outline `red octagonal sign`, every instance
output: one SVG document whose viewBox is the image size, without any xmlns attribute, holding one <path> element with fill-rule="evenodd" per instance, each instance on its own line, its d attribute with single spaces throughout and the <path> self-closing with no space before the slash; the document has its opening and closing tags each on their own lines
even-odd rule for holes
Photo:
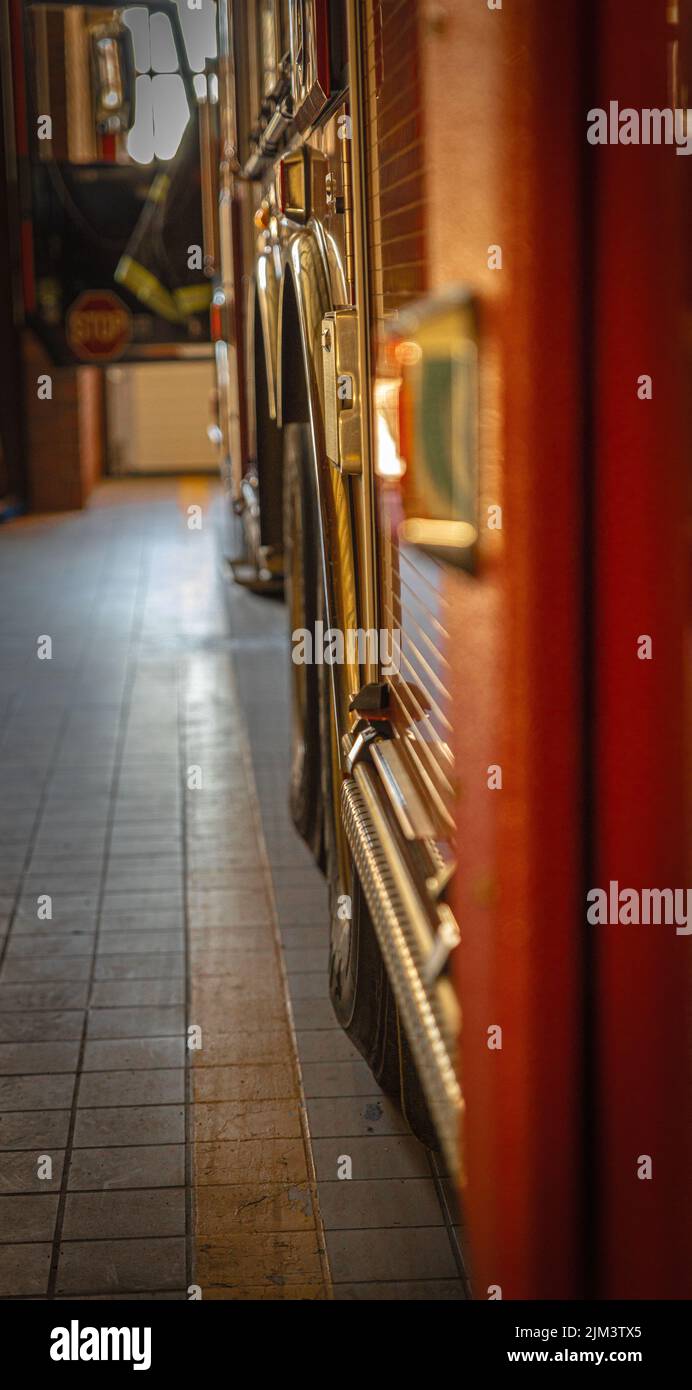
<svg viewBox="0 0 692 1390">
<path fill-rule="evenodd" d="M 66 321 L 66 333 L 68 342 L 73 352 L 80 358 L 91 361 L 109 361 L 121 356 L 131 339 L 131 314 L 123 302 L 110 290 L 92 290 L 81 294 L 68 309 Z"/>
</svg>

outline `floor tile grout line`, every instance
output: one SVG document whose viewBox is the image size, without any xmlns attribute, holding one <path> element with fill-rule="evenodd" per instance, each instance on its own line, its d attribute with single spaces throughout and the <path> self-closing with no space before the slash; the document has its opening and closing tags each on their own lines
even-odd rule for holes
<svg viewBox="0 0 692 1390">
<path fill-rule="evenodd" d="M 107 1067 L 84 1069 L 85 1074 L 101 1075 L 102 1074 L 135 1075 L 139 1072 L 146 1073 L 153 1071 L 180 1071 L 184 1069 L 182 1065 L 163 1065 L 156 1067 L 144 1067 L 140 1068 L 128 1067 Z M 55 1070 L 47 1072 L 41 1070 L 33 1072 L 0 1072 L 0 1080 L 20 1079 L 27 1080 L 37 1077 L 43 1079 L 53 1077 L 74 1075 L 73 1068 L 66 1068 L 62 1070 Z M 20 1113 L 16 1111 L 4 1112 L 0 1109 L 0 1113 Z M 3 1147 L 0 1143 L 0 1152 Z"/>
<path fill-rule="evenodd" d="M 74 1153 L 84 1153 L 98 1151 L 105 1149 L 134 1149 L 158 1147 L 181 1147 L 185 1140 L 171 1139 L 162 1139 L 137 1142 L 89 1144 L 74 1146 Z M 193 1140 L 194 1147 L 198 1147 L 205 1144 L 228 1144 L 236 1148 L 244 1143 L 271 1142 L 284 1143 L 291 1140 L 299 1141 L 300 1135 L 273 1135 L 269 1140 L 264 1136 L 238 1140 L 197 1139 Z M 34 1152 L 34 1145 L 27 1148 L 7 1148 L 0 1151 L 4 1155 Z M 57 1145 L 56 1152 L 65 1152 L 64 1146 Z M 178 1106 L 169 1108 L 179 1108 L 184 1103 L 180 1102 Z M 118 1107 L 95 1107 L 109 1109 Z M 147 1106 L 134 1108 L 151 1108 Z M 18 1112 L 23 1115 L 29 1112 Z"/>
<path fill-rule="evenodd" d="M 57 1301 L 74 1301 L 78 1299 L 112 1301 L 116 1298 L 125 1302 L 138 1298 L 150 1297 L 146 1290 L 135 1289 L 124 1292 L 118 1289 L 97 1295 L 77 1289 L 58 1297 Z M 257 1298 L 252 1300 L 246 1299 L 232 1301 L 255 1302 L 264 1302 L 268 1292 L 276 1292 L 277 1284 L 269 1282 L 264 1284 L 249 1285 L 240 1283 L 233 1286 L 218 1284 L 212 1286 L 216 1288 L 230 1288 L 245 1292 L 250 1290 L 257 1291 Z M 306 1278 L 301 1282 L 281 1286 L 288 1290 L 313 1289 L 323 1288 L 321 1284 Z M 40 1301 L 36 1295 L 9 1295 L 9 1301 Z M 178 1290 L 160 1290 L 158 1295 L 182 1295 L 178 1301 L 185 1301 L 187 1297 L 186 1291 Z M 297 1299 L 275 1300 L 284 1302 L 303 1301 Z M 169 1301 L 175 1301 L 173 1296 Z"/>
<path fill-rule="evenodd" d="M 21 1008 L 9 1010 L 0 1010 L 0 1016 L 9 1017 L 16 1015 L 23 1018 L 28 1014 L 37 1014 L 59 1012 L 80 1012 L 88 1008 L 95 1014 L 105 1011 L 112 1012 L 137 1008 L 142 1010 L 161 1009 L 183 1009 L 185 1004 L 159 1004 L 149 1002 L 134 1004 L 101 1004 L 89 1006 L 85 1005 L 48 1005 L 28 1010 Z M 62 981 L 59 983 L 88 983 L 88 981 L 76 981 L 72 982 Z M 94 983 L 105 983 L 95 979 Z M 24 982 L 36 984 L 43 982 Z"/>
<path fill-rule="evenodd" d="M 185 1070 L 184 1064 L 137 1067 L 118 1066 L 83 1069 L 85 1075 L 106 1075 L 131 1076 L 153 1072 L 177 1072 Z M 196 1064 L 192 1069 L 196 1074 L 209 1070 L 245 1071 L 250 1072 L 260 1068 L 280 1068 L 287 1063 L 269 1060 L 265 1061 L 253 1059 L 247 1062 Z M 258 1097 L 240 1095 L 203 1099 L 201 1103 L 208 1104 L 225 1103 L 262 1104 L 266 1101 L 276 1101 L 294 1098 L 301 1093 L 297 1089 L 291 1092 Z M 308 1092 L 303 1091 L 306 1102 L 351 1100 L 365 1102 L 380 1099 L 367 1092 Z M 69 1067 L 61 1070 L 26 1072 L 0 1072 L 0 1081 L 12 1079 L 26 1081 L 74 1075 L 73 1069 Z M 36 1108 L 29 1106 L 4 1110 L 0 1106 L 0 1113 L 18 1113 Z M 327 1063 L 305 1063 L 306 1066 L 331 1065 Z M 94 1041 L 120 1041 L 120 1039 L 94 1039 Z M 65 1106 L 57 1105 L 49 1108 L 57 1110 L 65 1109 Z M 407 1135 L 411 1131 L 401 1131 Z M 164 1101 L 157 1104 L 170 1104 Z M 172 1038 L 180 1036 L 173 1033 Z"/>
<path fill-rule="evenodd" d="M 91 991 L 100 935 L 100 915 L 102 910 L 108 868 L 110 839 L 115 819 L 114 812 L 120 775 L 120 769 L 139 654 L 139 644 L 142 628 L 148 580 L 148 566 L 144 546 L 140 543 L 137 589 L 131 612 L 131 624 L 127 648 L 125 677 L 122 685 L 118 725 L 113 763 L 109 809 L 104 838 L 101 883 L 99 889 L 89 985 Z M 76 1068 L 76 1077 L 66 1141 L 62 1180 L 54 1231 L 47 1294 L 48 1299 L 55 1299 L 64 1218 L 69 1190 L 69 1175 L 75 1130 L 79 1111 L 78 1101 L 82 1068 L 88 1033 L 89 1007 L 87 1002 Z"/>
<path fill-rule="evenodd" d="M 86 1289 L 78 1289 L 57 1297 L 55 1301 L 67 1301 L 79 1298 L 94 1300 L 116 1298 L 123 1301 L 136 1296 L 148 1296 L 148 1291 L 138 1288 L 123 1292 L 119 1290 L 106 1290 L 100 1288 L 96 1290 Z M 3 1301 L 42 1301 L 40 1296 L 32 1294 L 9 1294 L 3 1296 Z M 184 1294 L 183 1289 L 168 1289 L 159 1287 L 151 1291 L 152 1298 L 162 1295 L 171 1295 Z M 36 1242 L 36 1244 L 45 1244 L 45 1242 Z"/>
<path fill-rule="evenodd" d="M 56 1301 L 69 1301 L 82 1298 L 97 1301 L 101 1300 L 108 1301 L 117 1297 L 119 1301 L 127 1301 L 139 1297 L 148 1297 L 152 1299 L 165 1297 L 172 1301 L 179 1297 L 179 1301 L 186 1301 L 188 1291 L 180 1289 L 158 1289 L 149 1291 L 136 1288 L 124 1292 L 100 1289 L 97 1291 L 77 1289 L 59 1297 Z M 376 1288 L 386 1285 L 434 1285 L 447 1284 L 458 1288 L 459 1280 L 445 1276 L 424 1276 L 416 1278 L 372 1280 L 354 1279 L 335 1281 L 335 1287 L 342 1288 L 354 1287 L 365 1288 Z M 233 1287 L 244 1291 L 257 1290 L 260 1302 L 259 1294 L 269 1290 L 276 1291 L 276 1284 L 272 1283 L 239 1284 Z M 40 1301 L 35 1294 L 5 1295 L 5 1301 Z M 320 1288 L 320 1284 L 307 1280 L 302 1283 L 288 1284 L 284 1286 L 287 1290 L 305 1288 Z M 288 1299 L 276 1301 L 295 1301 Z"/>
<path fill-rule="evenodd" d="M 95 1187 L 70 1187 L 70 1192 L 91 1193 L 123 1193 L 139 1191 L 183 1190 L 184 1185 L 183 1181 L 171 1183 L 153 1183 Z M 349 1179 L 349 1187 L 355 1187 L 359 1184 L 390 1183 L 417 1183 L 432 1184 L 433 1180 L 428 1176 L 408 1176 L 399 1178 L 388 1176 Z M 13 1189 L 3 1188 L 0 1193 L 0 1197 L 15 1196 L 54 1197 L 58 1195 L 58 1187 L 45 1193 L 21 1188 Z M 223 1190 L 252 1187 L 253 1183 L 242 1181 L 218 1181 L 199 1184 L 204 1190 L 219 1189 Z M 119 1146 L 125 1148 L 184 1148 L 183 1141 L 173 1143 L 125 1146 Z M 263 1184 L 269 1189 L 285 1190 L 285 1183 L 278 1179 Z M 341 1179 L 320 1179 L 320 1186 L 332 1187 L 341 1186 Z M 111 1151 L 110 1146 L 96 1146 L 95 1149 L 84 1148 L 75 1150 L 76 1153 Z M 422 1222 L 419 1226 L 430 1226 L 431 1222 Z M 0 1244 L 7 1243 L 0 1235 Z M 15 1150 L 5 1152 L 25 1152 Z"/>
<path fill-rule="evenodd" d="M 116 1195 L 127 1196 L 131 1193 L 156 1192 L 184 1192 L 184 1182 L 179 1181 L 174 1183 L 160 1184 L 147 1184 L 111 1187 L 69 1187 L 70 1194 L 98 1196 Z M 40 1199 L 58 1196 L 57 1190 L 46 1194 L 23 1190 L 16 1190 L 10 1193 L 3 1190 L 2 1195 L 36 1197 Z M 0 1236 L 0 1244 L 13 1243 Z M 184 1147 L 180 1145 L 175 1147 Z"/>
<path fill-rule="evenodd" d="M 92 1245 L 115 1242 L 141 1243 L 157 1240 L 184 1240 L 184 1230 L 155 1235 L 151 1234 L 124 1235 L 70 1236 L 63 1235 L 61 1239 L 61 1246 L 67 1244 L 75 1244 Z M 41 1244 L 50 1244 L 48 1240 L 19 1240 L 6 1243 L 16 1246 L 27 1246 Z"/>
<path fill-rule="evenodd" d="M 63 1235 L 61 1244 L 100 1244 L 118 1241 L 138 1243 L 156 1240 L 185 1240 L 185 1220 L 182 1221 L 181 1230 L 132 1234 L 115 1233 L 93 1235 L 77 1234 Z M 256 1237 L 260 1242 L 269 1237 L 280 1237 L 288 1235 L 314 1235 L 314 1228 L 280 1226 L 250 1229 L 241 1226 L 227 1228 L 217 1233 L 202 1230 L 200 1234 L 205 1242 L 219 1242 L 236 1237 L 243 1237 L 250 1241 Z M 330 1236 L 359 1234 L 380 1235 L 384 1232 L 418 1234 L 424 1231 L 444 1231 L 444 1222 L 433 1225 L 422 1223 L 417 1224 L 343 1226 L 331 1227 Z M 4 1246 L 28 1246 L 50 1243 L 47 1239 L 34 1238 L 24 1239 L 13 1238 L 9 1240 L 0 1240 L 0 1252 Z M 70 1195 L 103 1195 L 97 1190 L 84 1192 L 70 1192 Z M 153 1191 L 165 1192 L 175 1190 L 162 1188 Z M 128 1189 L 122 1189 L 121 1195 L 128 1195 Z"/>
<path fill-rule="evenodd" d="M 293 1092 L 252 1098 L 229 1096 L 222 1098 L 195 1098 L 192 1103 L 193 1107 L 204 1105 L 209 1106 L 250 1105 L 260 1108 L 268 1104 L 300 1101 L 301 1093 L 297 1090 Z M 136 1109 L 144 1107 L 152 1109 L 163 1108 L 186 1104 L 183 1097 L 180 1101 L 122 1102 L 81 1104 L 77 1107 L 83 1111 L 106 1109 Z M 64 1112 L 71 1107 L 65 1104 L 31 1106 L 8 1110 L 0 1110 L 0 1115 L 18 1115 L 37 1112 L 56 1113 Z M 361 1096 L 327 1096 L 309 1096 L 305 1098 L 308 1109 L 311 1102 L 316 1100 L 331 1101 L 344 1099 L 361 1100 Z M 399 1130 L 376 1135 L 373 1131 L 359 1137 L 407 1137 L 409 1131 Z M 313 1138 L 355 1138 L 359 1135 L 337 1136 L 321 1136 L 314 1133 Z M 108 1072 L 83 1072 L 83 1075 L 104 1075 Z M 68 1075 L 71 1073 L 49 1073 L 46 1075 Z M 159 1071 L 172 1070 L 180 1070 L 173 1068 L 160 1068 Z"/>
<path fill-rule="evenodd" d="M 176 1183 L 164 1183 L 154 1186 L 141 1187 L 124 1185 L 120 1186 L 95 1187 L 69 1186 L 68 1191 L 69 1195 L 97 1195 L 116 1194 L 127 1195 L 144 1192 L 165 1192 L 184 1189 L 183 1181 Z M 343 1229 L 444 1229 L 444 1220 L 437 1223 L 399 1223 L 395 1226 L 380 1227 L 367 1225 L 344 1228 L 340 1227 L 331 1227 L 330 1232 Z M 20 1188 L 3 1188 L 1 1197 L 35 1197 L 41 1200 L 59 1196 L 57 1189 L 46 1194 Z M 224 1191 L 237 1188 L 254 1189 L 255 1184 L 248 1180 L 247 1182 L 209 1182 L 199 1185 L 203 1191 Z M 358 1179 L 358 1183 L 369 1184 L 379 1182 L 388 1186 L 394 1182 L 429 1182 L 424 1178 L 415 1179 L 411 1178 L 401 1179 L 384 1177 L 376 1179 Z M 280 1191 L 285 1191 L 285 1184 L 278 1181 L 273 1184 L 264 1184 L 268 1188 L 275 1187 Z M 7 1239 L 0 1235 L 0 1245 L 17 1243 L 12 1239 Z M 335 1183 L 339 1180 L 322 1180 L 319 1187 L 329 1186 L 332 1181 Z M 88 1152 L 90 1150 L 78 1150 L 77 1153 Z M 182 1143 L 171 1147 L 183 1147 Z"/>
</svg>

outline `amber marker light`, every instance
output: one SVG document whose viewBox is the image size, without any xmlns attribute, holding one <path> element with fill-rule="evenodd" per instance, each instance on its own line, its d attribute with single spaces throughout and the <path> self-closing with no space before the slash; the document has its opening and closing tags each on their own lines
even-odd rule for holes
<svg viewBox="0 0 692 1390">
<path fill-rule="evenodd" d="M 269 205 L 264 199 L 260 206 L 256 211 L 254 215 L 254 223 L 257 230 L 263 231 L 268 229 L 270 217 L 270 210 Z"/>
<path fill-rule="evenodd" d="M 411 367 L 416 365 L 422 360 L 422 348 L 418 343 L 412 340 L 401 340 L 394 345 L 394 356 L 397 363 L 403 367 Z"/>
<path fill-rule="evenodd" d="M 223 312 L 225 304 L 225 295 L 221 289 L 217 289 L 214 293 L 210 308 L 210 335 L 213 342 L 217 342 L 224 338 Z"/>
<path fill-rule="evenodd" d="M 402 540 L 408 543 L 423 546 L 457 549 L 464 549 L 473 545 L 478 537 L 477 530 L 471 523 L 444 519 L 422 518 L 412 517 L 402 522 L 399 533 Z"/>
<path fill-rule="evenodd" d="M 400 456 L 398 442 L 398 415 L 400 379 L 386 378 L 378 378 L 374 385 L 374 401 L 376 436 L 375 472 L 380 478 L 397 481 L 402 478 L 406 470 L 406 461 Z"/>
</svg>

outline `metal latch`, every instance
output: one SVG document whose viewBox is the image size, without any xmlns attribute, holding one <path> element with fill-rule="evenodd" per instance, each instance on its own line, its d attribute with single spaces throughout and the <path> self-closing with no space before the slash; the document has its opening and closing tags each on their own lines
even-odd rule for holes
<svg viewBox="0 0 692 1390">
<path fill-rule="evenodd" d="M 358 369 L 357 314 L 356 308 L 344 307 L 328 312 L 322 319 L 322 352 L 325 399 L 325 433 L 327 457 L 343 472 L 357 474 L 362 471 L 361 447 L 361 405 Z"/>
<path fill-rule="evenodd" d="M 351 776 L 357 763 L 367 756 L 372 745 L 382 738 L 381 731 L 370 725 L 366 725 L 356 735 L 346 755 L 346 765 L 347 771 Z"/>
<path fill-rule="evenodd" d="M 439 907 L 439 924 L 434 944 L 420 973 L 424 984 L 430 987 L 436 982 L 446 965 L 451 952 L 459 945 L 461 937 L 458 925 L 449 907 L 444 904 Z"/>
</svg>

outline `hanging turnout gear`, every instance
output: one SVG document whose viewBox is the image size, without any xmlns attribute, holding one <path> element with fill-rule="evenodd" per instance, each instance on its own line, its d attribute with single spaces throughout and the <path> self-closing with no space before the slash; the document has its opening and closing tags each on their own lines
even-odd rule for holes
<svg viewBox="0 0 692 1390">
<path fill-rule="evenodd" d="M 138 298 L 142 304 L 171 323 L 180 324 L 191 315 L 204 312 L 210 306 L 212 287 L 203 270 L 202 229 L 198 120 L 194 111 L 180 146 L 167 172 L 158 172 L 152 181 L 145 204 L 126 249 L 119 262 L 115 274 L 115 280 Z"/>
</svg>

